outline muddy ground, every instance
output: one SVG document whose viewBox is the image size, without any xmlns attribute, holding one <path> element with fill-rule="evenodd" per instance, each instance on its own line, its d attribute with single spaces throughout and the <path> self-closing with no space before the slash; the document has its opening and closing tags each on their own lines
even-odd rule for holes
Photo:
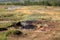
<svg viewBox="0 0 60 40">
<path fill-rule="evenodd" d="M 7 39 L 10 40 L 59 40 L 60 38 L 59 39 L 60 35 L 60 27 L 59 29 L 60 25 L 60 22 L 47 20 L 41 20 L 37 21 L 26 21 L 18 22 L 9 26 L 8 26 L 7 30 L 6 30 L 2 28 L 3 31 L 2 32 L 8 31 L 13 30 L 17 30 L 21 32 L 22 33 L 16 32 L 12 34 L 8 34 Z M 32 24 L 33 26 L 32 27 L 34 28 L 31 28 L 31 26 Z M 28 27 L 28 28 L 27 29 L 27 27 Z M 0 28 L 0 30 L 1 30 L 1 29 Z M 4 30 L 5 30 L 6 31 L 4 31 Z M 19 36 L 19 34 L 20 34 L 20 35 Z"/>
</svg>

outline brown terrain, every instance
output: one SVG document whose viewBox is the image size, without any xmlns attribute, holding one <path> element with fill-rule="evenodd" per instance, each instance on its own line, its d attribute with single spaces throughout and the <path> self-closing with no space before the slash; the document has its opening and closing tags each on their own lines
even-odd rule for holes
<svg viewBox="0 0 60 40">
<path fill-rule="evenodd" d="M 6 8 L 6 6 L 3 7 L 3 6 L 1 10 L 3 10 L 4 8 L 5 7 L 5 14 L 8 14 L 9 13 L 9 14 L 16 14 L 16 16 L 14 16 L 14 18 L 17 17 L 20 19 L 19 15 L 21 12 L 22 14 L 27 14 L 23 16 L 23 18 L 27 17 L 27 15 L 31 17 L 30 15 L 36 14 L 37 15 L 37 14 L 41 14 L 42 15 L 42 14 L 46 16 L 42 16 L 42 19 L 36 20 L 34 19 L 34 20 L 29 20 L 29 21 L 26 21 L 26 20 L 24 21 L 24 20 L 23 21 L 19 21 L 15 23 L 13 23 L 7 27 L 6 29 L 5 28 L 1 28 L 1 30 L 0 31 L 2 31 L 2 32 L 6 32 L 11 30 L 18 30 L 18 32 L 15 32 L 16 33 L 10 34 L 7 36 L 7 40 L 60 40 L 60 21 L 59 21 L 60 20 L 60 7 L 54 7 L 54 6 L 18 6 L 22 8 L 18 8 L 18 9 L 12 9 L 12 11 L 10 9 L 8 9 L 9 8 L 9 6 Z M 1 24 L 2 22 L 5 23 L 5 22 L 10 22 L 10 21 L 6 21 L 6 20 L 1 21 Z M 51 19 L 44 19 L 44 18 L 51 18 Z M 4 12 L 0 12 L 4 14 Z M 0 6 L 1 9 L 1 6 Z M 3 31 L 6 30 L 6 31 Z M 38 16 L 37 17 L 38 18 Z M 35 16 L 35 15 L 34 15 Z"/>
<path fill-rule="evenodd" d="M 30 15 L 33 14 L 46 14 L 48 15 L 44 17 L 52 17 L 53 20 L 60 20 L 59 16 L 60 14 L 60 7 L 48 6 L 26 6 L 28 7 L 25 6 L 23 7 L 19 8 L 21 9 L 14 10 L 15 13 L 22 13 Z"/>
<path fill-rule="evenodd" d="M 58 37 L 60 37 L 59 35 L 60 35 L 60 32 L 58 32 L 60 29 L 59 29 L 60 23 L 59 22 L 55 22 L 55 21 L 46 21 L 46 20 L 40 20 L 40 21 L 28 21 L 28 22 L 26 21 L 26 22 L 21 22 L 21 24 L 20 24 L 20 22 L 15 24 L 17 26 L 12 29 L 16 30 L 15 28 L 18 27 L 17 30 L 21 31 L 23 34 L 21 34 L 20 36 L 19 35 L 10 35 L 10 36 L 8 36 L 8 40 L 55 40 L 55 38 L 57 38 L 56 40 L 58 39 Z M 35 25 L 35 26 L 32 26 L 33 27 L 33 30 L 30 25 Z M 7 29 L 12 30 L 11 26 L 10 28 Z M 25 25 L 24 27 L 20 25 Z M 19 28 L 20 26 L 22 29 Z M 27 28 L 27 25 L 28 25 L 28 28 Z M 34 27 L 36 27 L 35 29 Z M 19 27 L 18 27 L 19 24 Z M 25 24 L 25 23 L 27 23 Z M 24 23 L 24 24 L 23 23 Z M 27 25 L 26 25 L 27 24 Z M 25 27 L 26 26 L 26 27 Z M 23 27 L 23 28 L 22 27 Z"/>
</svg>

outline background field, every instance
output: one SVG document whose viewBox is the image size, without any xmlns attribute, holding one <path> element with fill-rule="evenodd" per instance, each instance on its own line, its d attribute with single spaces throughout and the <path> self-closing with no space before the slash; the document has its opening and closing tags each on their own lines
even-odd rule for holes
<svg viewBox="0 0 60 40">
<path fill-rule="evenodd" d="M 60 7 L 54 7 L 54 6 L 14 6 L 14 5 L 13 6 L 12 5 L 11 6 L 7 6 L 5 5 L 3 6 L 4 5 L 0 6 L 0 20 L 10 20 L 10 21 L 17 21 L 17 20 L 21 20 L 24 19 L 25 20 L 29 16 L 29 18 L 32 16 L 32 18 L 31 19 L 35 17 L 35 18 L 38 18 L 39 19 L 39 18 L 43 18 L 46 17 L 46 18 L 52 18 L 52 20 L 60 20 L 59 15 L 60 15 Z M 27 20 L 30 20 L 30 19 L 27 19 Z M 25 18 L 23 18 L 24 16 Z M 36 17 L 35 16 L 36 16 Z M 49 16 L 49 17 L 48 17 Z"/>
<path fill-rule="evenodd" d="M 49 20 L 49 21 L 52 20 L 52 21 L 57 21 L 58 22 L 59 21 L 60 22 L 60 7 L 57 6 L 55 7 L 55 6 L 38 6 L 38 5 L 34 5 L 34 6 L 18 6 L 18 5 L 0 5 L 0 28 L 5 28 L 8 27 L 10 25 L 16 22 L 19 22 L 19 21 L 28 21 L 28 20 L 42 20 L 42 19 Z M 41 36 L 41 38 L 42 40 L 45 40 L 42 38 L 44 36 L 44 38 L 46 37 L 47 38 L 48 34 L 50 37 L 54 37 L 52 35 L 54 35 L 54 31 L 52 31 L 52 33 L 50 32 L 47 33 L 47 36 L 46 35 L 45 33 L 41 33 L 42 34 L 42 36 L 41 35 L 39 35 L 39 33 L 37 33 L 36 34 L 31 31 L 30 31 L 30 34 L 28 34 L 29 35 L 29 38 L 26 39 L 26 40 L 30 40 L 30 39 L 33 40 L 33 38 L 35 38 L 36 35 L 37 35 L 37 36 L 35 40 L 37 40 Z M 7 40 L 7 36 L 6 36 L 7 35 L 7 32 L 5 31 L 4 32 L 0 32 L 0 40 Z M 60 30 L 57 31 L 57 33 L 55 33 L 56 36 L 59 35 L 56 39 L 56 40 L 60 40 Z M 23 32 L 26 32 L 26 31 L 22 30 Z M 55 40 L 55 39 L 50 39 L 50 40 Z M 35 34 L 33 36 L 30 35 Z M 14 30 L 12 30 L 12 33 Z M 22 38 L 22 40 L 25 40 Z M 58 28 L 60 28 L 60 26 Z M 29 30 L 28 33 L 29 33 Z M 50 33 L 50 35 L 49 34 Z M 32 38 L 32 37 L 34 37 Z M 58 32 L 59 31 L 59 32 Z M 38 36 L 39 35 L 39 36 Z M 31 38 L 32 38 L 32 39 Z M 13 39 L 12 40 L 13 40 Z M 47 40 L 47 39 L 46 39 Z"/>
</svg>

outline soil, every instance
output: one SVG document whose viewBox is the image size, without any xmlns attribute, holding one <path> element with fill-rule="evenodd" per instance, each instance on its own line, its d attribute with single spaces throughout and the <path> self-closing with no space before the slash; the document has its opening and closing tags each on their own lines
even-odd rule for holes
<svg viewBox="0 0 60 40">
<path fill-rule="evenodd" d="M 31 23 L 33 24 L 37 24 L 35 26 L 38 24 L 43 24 L 41 28 L 40 26 L 38 29 L 38 26 L 35 30 L 31 29 L 17 29 L 19 30 L 24 34 L 19 36 L 13 35 L 11 35 L 7 37 L 8 39 L 9 40 L 54 40 L 55 37 L 59 37 L 56 35 L 58 35 L 57 31 L 60 30 L 59 27 L 56 26 L 60 26 L 59 24 L 60 24 L 59 22 L 53 21 L 45 21 L 41 20 L 43 21 L 36 21 Z M 48 26 L 48 27 L 45 26 L 49 25 Z M 43 25 L 46 24 L 48 25 Z M 60 32 L 59 31 L 59 33 L 60 33 Z"/>
</svg>

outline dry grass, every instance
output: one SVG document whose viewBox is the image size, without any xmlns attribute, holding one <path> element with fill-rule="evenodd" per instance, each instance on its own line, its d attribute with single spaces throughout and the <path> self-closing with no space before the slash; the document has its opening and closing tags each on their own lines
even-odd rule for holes
<svg viewBox="0 0 60 40">
<path fill-rule="evenodd" d="M 25 21 L 25 20 L 40 20 L 40 19 L 47 19 L 47 20 L 59 20 L 60 21 L 60 7 L 53 7 L 53 6 L 51 6 L 49 7 L 49 6 L 38 6 L 36 5 L 36 6 L 23 6 L 20 8 L 19 9 L 15 9 L 15 10 L 7 10 L 9 6 L 13 6 L 13 5 L 8 5 L 8 6 L 7 5 L 4 5 L 4 6 L 3 5 L 0 5 L 0 27 L 6 27 L 12 24 L 14 20 L 16 23 L 17 21 Z M 8 40 L 60 40 L 59 38 L 60 38 L 60 31 L 59 31 L 60 30 L 60 26 L 58 26 L 56 23 L 57 26 L 56 26 L 56 29 L 54 29 L 53 31 L 50 32 L 36 32 L 31 30 L 25 30 L 25 29 L 24 30 L 21 30 L 22 32 L 26 33 L 26 35 L 21 37 L 10 37 L 10 39 L 8 39 Z M 0 33 L 0 38 L 1 40 L 7 40 L 5 33 L 2 34 L 2 33 Z M 4 21 L 6 21 L 5 23 Z M 4 36 L 2 37 L 2 36 Z M 19 7 L 20 7 L 20 6 Z M 37 31 L 37 30 L 36 30 Z M 39 30 L 38 31 L 39 31 Z M 26 35 L 27 35 L 27 36 Z M 16 39 L 15 39 L 16 38 Z"/>
</svg>

